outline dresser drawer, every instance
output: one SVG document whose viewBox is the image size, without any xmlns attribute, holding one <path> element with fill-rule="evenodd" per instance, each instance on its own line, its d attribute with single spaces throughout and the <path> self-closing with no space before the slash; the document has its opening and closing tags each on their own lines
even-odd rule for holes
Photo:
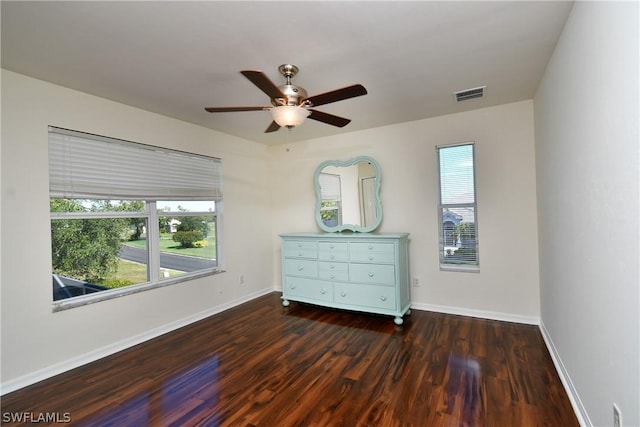
<svg viewBox="0 0 640 427">
<path fill-rule="evenodd" d="M 284 257 L 288 257 L 311 258 L 316 259 L 318 254 L 317 245 L 316 241 L 297 241 L 294 240 L 290 241 L 284 241 L 283 248 L 282 250 Z"/>
<path fill-rule="evenodd" d="M 387 263 L 394 263 L 395 259 L 395 249 L 394 244 L 390 243 L 358 242 L 352 242 L 349 247 L 350 257 L 350 261 L 355 262 Z"/>
<path fill-rule="evenodd" d="M 319 254 L 318 259 L 325 261 L 347 261 L 349 257 L 348 254 L 348 244 L 345 242 L 318 242 L 318 248 Z"/>
<path fill-rule="evenodd" d="M 353 263 L 349 265 L 349 277 L 351 282 L 370 284 L 380 284 L 390 286 L 395 286 L 395 270 L 394 265 L 390 265 L 384 264 L 380 265 L 376 264 L 361 264 Z"/>
<path fill-rule="evenodd" d="M 329 282 L 304 278 L 286 276 L 284 286 L 284 296 L 295 296 L 309 299 L 313 299 L 328 302 L 333 302 L 333 284 Z"/>
<path fill-rule="evenodd" d="M 320 261 L 319 264 L 319 278 L 324 280 L 337 281 L 348 281 L 349 277 L 348 270 L 349 272 L 348 263 Z"/>
<path fill-rule="evenodd" d="M 318 278 L 318 265 L 317 261 L 313 260 L 308 260 L 291 258 L 287 258 L 284 262 L 284 274 L 288 276 L 296 276 L 314 278 Z"/>
<path fill-rule="evenodd" d="M 340 283 L 334 285 L 334 301 L 338 303 L 351 305 L 380 308 L 392 310 L 396 309 L 395 289 L 391 287 Z"/>
</svg>

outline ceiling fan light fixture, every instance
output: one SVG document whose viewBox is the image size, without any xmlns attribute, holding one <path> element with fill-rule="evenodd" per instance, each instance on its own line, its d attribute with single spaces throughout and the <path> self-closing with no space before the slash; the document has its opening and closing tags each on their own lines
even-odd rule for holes
<svg viewBox="0 0 640 427">
<path fill-rule="evenodd" d="M 289 128 L 301 125 L 310 113 L 307 109 L 297 106 L 284 105 L 286 106 L 278 106 L 271 109 L 273 120 L 282 127 L 287 127 Z"/>
<path fill-rule="evenodd" d="M 212 113 L 247 111 L 270 111 L 273 119 L 271 123 L 264 132 L 269 133 L 277 131 L 282 127 L 291 129 L 302 124 L 307 117 L 319 122 L 341 128 L 349 124 L 352 120 L 316 110 L 314 107 L 361 96 L 367 94 L 367 90 L 360 84 L 355 84 L 309 97 L 306 90 L 302 87 L 292 84 L 290 79 L 298 73 L 298 67 L 290 64 L 284 64 L 279 67 L 279 71 L 286 79 L 286 84 L 277 87 L 265 73 L 259 70 L 244 70 L 240 73 L 264 93 L 269 96 L 272 106 L 264 107 L 257 106 L 235 107 L 205 107 L 206 111 Z"/>
</svg>

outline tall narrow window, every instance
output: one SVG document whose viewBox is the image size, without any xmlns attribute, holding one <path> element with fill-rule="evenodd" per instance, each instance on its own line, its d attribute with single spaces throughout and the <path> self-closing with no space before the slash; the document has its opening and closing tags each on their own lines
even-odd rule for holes
<svg viewBox="0 0 640 427">
<path fill-rule="evenodd" d="M 477 271 L 479 267 L 477 228 L 477 213 L 475 183 L 475 168 L 474 143 L 464 143 L 437 147 L 439 167 L 440 196 L 439 203 L 439 226 L 440 264 L 442 269 L 447 269 Z"/>
<path fill-rule="evenodd" d="M 54 309 L 60 309 L 165 285 L 219 271 L 219 213 L 222 200 L 222 183 L 220 159 L 51 127 L 49 131 L 49 163 L 53 290 Z"/>
</svg>

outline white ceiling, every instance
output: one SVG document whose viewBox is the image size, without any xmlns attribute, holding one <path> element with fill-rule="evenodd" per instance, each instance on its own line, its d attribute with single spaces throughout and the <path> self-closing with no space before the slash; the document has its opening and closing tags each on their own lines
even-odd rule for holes
<svg viewBox="0 0 640 427">
<path fill-rule="evenodd" d="M 532 1 L 486 2 L 354 1 L 246 2 L 242 1 L 158 2 L 55 2 L 1 1 L 2 68 L 261 143 L 274 144 L 309 139 L 421 119 L 532 98 L 573 3 L 567 2 Z M 204 111 L 204 106 L 270 106 L 268 97 L 238 72 L 244 69 L 262 69 L 277 86 L 285 82 L 276 68 L 283 63 L 297 64 L 301 71 L 292 81 L 314 95 L 360 82 L 368 89 L 368 95 L 321 106 L 318 110 L 352 119 L 351 123 L 342 129 L 311 120 L 288 132 L 285 128 L 270 134 L 263 133 L 271 121 L 268 111 L 211 114 Z M 456 104 L 452 92 L 487 85 L 486 97 Z"/>
</svg>

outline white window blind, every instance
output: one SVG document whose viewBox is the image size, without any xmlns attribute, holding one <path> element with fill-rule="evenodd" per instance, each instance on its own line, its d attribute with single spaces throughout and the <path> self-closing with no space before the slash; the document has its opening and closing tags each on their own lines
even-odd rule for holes
<svg viewBox="0 0 640 427">
<path fill-rule="evenodd" d="M 222 167 L 220 159 L 104 137 L 59 128 L 49 127 L 49 172 L 51 197 L 70 198 L 140 200 L 222 200 Z"/>
<path fill-rule="evenodd" d="M 473 145 L 463 145 L 439 148 L 440 174 L 440 188 L 441 204 L 445 205 L 458 204 L 475 204 L 474 165 Z"/>
<path fill-rule="evenodd" d="M 321 196 L 323 201 L 341 201 L 341 183 L 340 176 L 338 175 L 324 173 L 320 173 L 319 178 L 319 183 L 321 191 Z"/>
</svg>

